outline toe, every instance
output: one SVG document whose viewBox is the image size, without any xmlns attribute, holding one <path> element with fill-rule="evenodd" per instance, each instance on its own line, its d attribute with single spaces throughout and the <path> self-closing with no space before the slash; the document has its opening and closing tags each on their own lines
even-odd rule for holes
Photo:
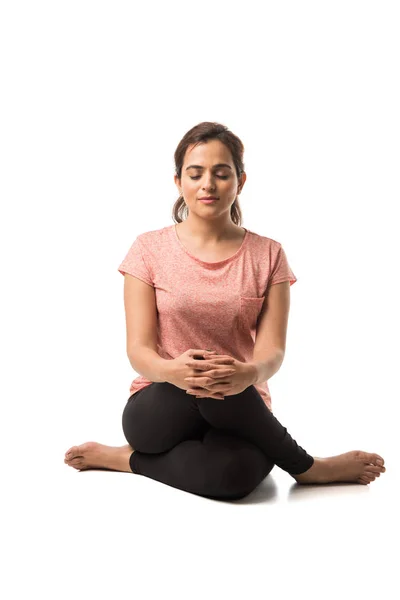
<svg viewBox="0 0 400 600">
<path fill-rule="evenodd" d="M 68 466 L 75 468 L 73 469 L 81 470 L 84 466 L 82 459 L 81 459 L 77 458 L 79 459 L 75 459 L 68 463 Z"/>
<path fill-rule="evenodd" d="M 365 466 L 365 472 L 369 472 L 371 473 L 378 474 L 382 472 L 382 468 L 373 464 L 369 464 Z"/>
<path fill-rule="evenodd" d="M 359 477 L 357 481 L 362 484 L 365 485 L 369 484 L 370 482 L 371 481 L 364 476 L 360 476 L 362 477 Z"/>
<path fill-rule="evenodd" d="M 365 471 L 365 474 L 370 475 L 368 476 L 378 477 L 380 476 L 380 472 L 373 472 L 369 470 Z"/>
<path fill-rule="evenodd" d="M 383 467 L 384 463 L 384 459 L 379 455 L 375 453 L 370 453 L 362 451 L 357 451 L 358 459 L 365 463 L 367 465 L 374 465 L 379 468 L 381 469 Z"/>
<path fill-rule="evenodd" d="M 73 446 L 66 452 L 65 457 L 68 460 L 70 460 L 80 455 L 80 453 L 79 446 Z"/>
<path fill-rule="evenodd" d="M 373 463 L 379 466 L 383 466 L 384 464 L 384 458 L 377 454 L 373 454 Z"/>
<path fill-rule="evenodd" d="M 82 459 L 79 455 L 78 457 L 72 459 L 68 461 L 68 464 L 72 467 L 77 467 L 80 465 L 82 465 Z"/>
</svg>

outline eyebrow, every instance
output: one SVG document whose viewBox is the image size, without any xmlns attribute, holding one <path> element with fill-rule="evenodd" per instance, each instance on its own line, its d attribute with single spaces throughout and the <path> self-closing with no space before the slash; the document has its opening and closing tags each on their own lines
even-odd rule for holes
<svg viewBox="0 0 400 600">
<path fill-rule="evenodd" d="M 230 165 L 224 163 L 221 163 L 214 165 L 214 168 L 222 167 L 226 167 L 232 170 Z M 184 170 L 187 170 L 191 168 L 199 169 L 203 169 L 205 167 L 198 165 L 190 165 Z"/>
</svg>

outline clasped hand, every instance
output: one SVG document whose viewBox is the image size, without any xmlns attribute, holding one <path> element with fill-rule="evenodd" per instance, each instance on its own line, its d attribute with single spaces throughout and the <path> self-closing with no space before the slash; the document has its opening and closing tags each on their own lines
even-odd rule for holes
<svg viewBox="0 0 400 600">
<path fill-rule="evenodd" d="M 207 397 L 225 398 L 223 397 L 239 394 L 253 384 L 256 378 L 255 367 L 250 363 L 244 363 L 235 359 L 228 355 L 219 355 L 215 353 L 211 353 L 205 356 L 205 360 L 193 358 L 184 364 L 194 369 L 194 374 L 183 379 L 191 385 L 187 392 L 194 395 L 198 398 Z"/>
</svg>

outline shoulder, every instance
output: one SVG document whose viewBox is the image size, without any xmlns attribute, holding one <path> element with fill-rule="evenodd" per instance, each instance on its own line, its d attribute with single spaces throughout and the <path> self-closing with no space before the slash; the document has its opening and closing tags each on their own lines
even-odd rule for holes
<svg viewBox="0 0 400 600">
<path fill-rule="evenodd" d="M 281 243 L 274 239 L 267 236 L 256 233 L 247 229 L 253 249 L 260 252 L 265 256 L 265 252 L 266 253 L 274 255 L 279 251 L 281 247 Z"/>
<path fill-rule="evenodd" d="M 154 230 L 143 232 L 137 235 L 137 239 L 144 245 L 147 246 L 157 242 L 164 241 L 162 240 L 167 239 L 171 232 L 171 226 L 168 226 Z"/>
</svg>

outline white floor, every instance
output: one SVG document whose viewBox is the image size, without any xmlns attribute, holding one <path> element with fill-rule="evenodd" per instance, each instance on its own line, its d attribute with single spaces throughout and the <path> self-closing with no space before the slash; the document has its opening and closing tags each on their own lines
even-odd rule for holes
<svg viewBox="0 0 400 600">
<path fill-rule="evenodd" d="M 297 441 L 313 454 L 319 456 L 336 454 L 353 449 L 376 451 L 385 457 L 387 472 L 368 486 L 356 484 L 299 485 L 277 466 L 258 488 L 245 499 L 233 502 L 209 500 L 134 474 L 100 471 L 79 472 L 63 464 L 63 454 L 68 446 L 86 440 L 59 441 L 46 456 L 43 446 L 27 454 L 18 471 L 12 471 L 13 487 L 9 486 L 4 514 L 7 537 L 7 560 L 1 584 L 7 588 L 6 600 L 26 597 L 63 600 L 119 599 L 132 598 L 147 600 L 164 597 L 176 600 L 267 597 L 317 599 L 383 598 L 387 600 L 399 598 L 398 570 L 398 541 L 399 537 L 397 455 L 383 431 L 375 439 L 372 434 L 373 418 L 362 432 L 370 441 L 366 444 L 358 433 L 353 443 L 343 434 L 334 441 L 333 428 L 312 440 L 319 452 L 310 451 L 304 439 L 311 438 L 294 416 Z M 117 440 L 99 440 L 116 445 Z"/>
</svg>

